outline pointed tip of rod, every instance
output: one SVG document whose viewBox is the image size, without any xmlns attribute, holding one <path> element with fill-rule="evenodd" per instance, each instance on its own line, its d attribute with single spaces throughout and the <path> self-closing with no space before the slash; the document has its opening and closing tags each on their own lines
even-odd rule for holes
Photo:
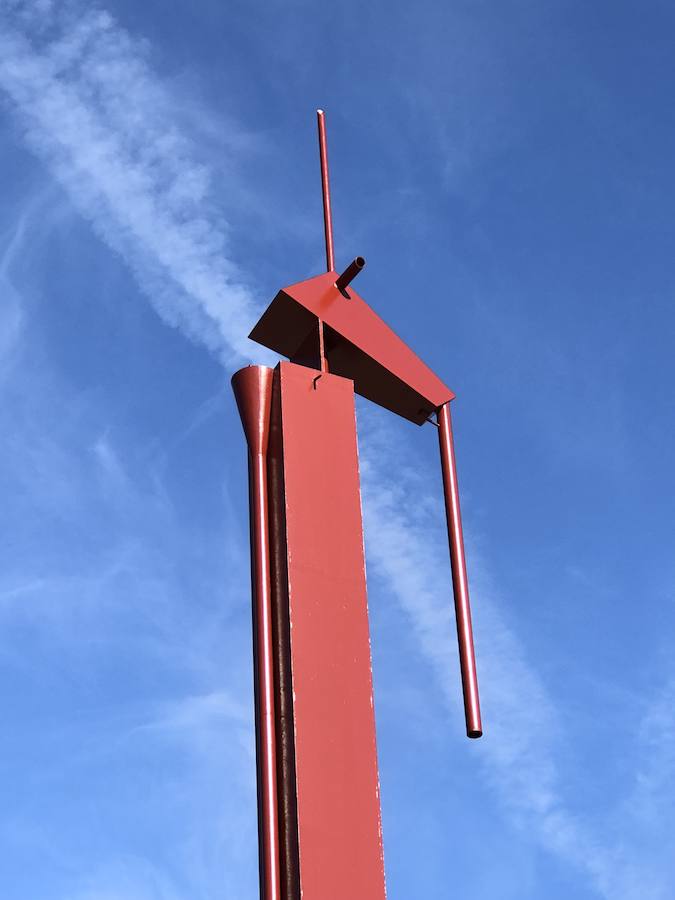
<svg viewBox="0 0 675 900">
<path fill-rule="evenodd" d="M 323 109 L 319 108 L 316 110 L 317 114 L 317 115 L 322 116 L 326 113 L 325 112 Z"/>
</svg>

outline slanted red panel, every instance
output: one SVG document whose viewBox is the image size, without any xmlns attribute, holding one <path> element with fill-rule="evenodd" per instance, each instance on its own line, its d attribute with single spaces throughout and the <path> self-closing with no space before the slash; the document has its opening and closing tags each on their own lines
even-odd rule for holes
<svg viewBox="0 0 675 900">
<path fill-rule="evenodd" d="M 353 387 L 350 381 L 336 376 L 319 373 L 306 367 L 283 362 L 277 372 L 279 394 L 275 402 L 280 410 L 285 528 L 285 556 L 289 611 L 299 872 L 302 900 L 385 900 L 385 890 L 371 665 Z"/>
<path fill-rule="evenodd" d="M 384 322 L 349 285 L 347 298 L 335 287 L 336 273 L 330 272 L 290 286 L 279 292 L 250 335 L 252 339 L 290 358 L 294 357 L 320 318 L 330 328 L 326 351 L 330 370 L 354 380 L 356 392 L 420 425 L 432 412 L 454 397 L 452 392 Z"/>
</svg>

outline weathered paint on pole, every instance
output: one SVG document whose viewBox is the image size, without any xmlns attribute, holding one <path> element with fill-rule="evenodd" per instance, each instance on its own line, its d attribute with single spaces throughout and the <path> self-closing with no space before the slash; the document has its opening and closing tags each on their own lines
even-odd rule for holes
<svg viewBox="0 0 675 900">
<path fill-rule="evenodd" d="M 441 462 L 453 584 L 454 599 L 467 735 L 470 739 L 482 736 L 482 727 L 467 575 L 453 437 L 449 402 L 439 408 L 437 415 Z"/>
<path fill-rule="evenodd" d="M 274 542 L 272 559 L 274 606 L 289 622 L 277 621 L 278 654 L 287 674 L 277 689 L 286 698 L 280 708 L 288 710 L 279 721 L 278 742 L 294 754 L 280 785 L 282 816 L 282 843 L 290 845 L 295 837 L 299 846 L 296 881 L 303 900 L 385 900 L 385 888 L 378 772 L 353 384 L 350 380 L 284 361 L 276 368 L 272 414 L 272 435 L 268 457 L 271 478 Z"/>
<path fill-rule="evenodd" d="M 255 693 L 259 834 L 260 891 L 262 900 L 281 900 L 279 855 L 275 706 L 274 657 L 271 578 L 270 573 L 269 511 L 267 463 L 273 376 L 273 370 L 263 366 L 248 366 L 233 375 L 232 384 L 249 450 L 250 529 L 251 545 L 251 574 L 253 605 L 254 688 Z"/>
</svg>

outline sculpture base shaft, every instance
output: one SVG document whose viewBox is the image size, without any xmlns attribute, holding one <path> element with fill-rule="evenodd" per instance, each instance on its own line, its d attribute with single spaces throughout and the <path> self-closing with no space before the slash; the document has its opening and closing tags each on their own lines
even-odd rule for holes
<svg viewBox="0 0 675 900">
<path fill-rule="evenodd" d="M 278 770 L 282 882 L 287 900 L 346 900 L 385 900 L 385 889 L 371 664 L 353 384 L 350 380 L 283 361 L 275 370 L 268 461 L 270 496 L 271 572 L 275 621 Z"/>
</svg>

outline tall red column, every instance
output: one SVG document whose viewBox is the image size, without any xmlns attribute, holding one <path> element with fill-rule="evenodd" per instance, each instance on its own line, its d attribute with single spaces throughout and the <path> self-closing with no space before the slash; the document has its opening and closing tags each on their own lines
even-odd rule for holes
<svg viewBox="0 0 675 900">
<path fill-rule="evenodd" d="M 279 855 L 274 658 L 272 592 L 270 571 L 269 504 L 267 462 L 273 370 L 263 366 L 249 366 L 237 372 L 231 380 L 249 449 L 249 474 L 251 549 L 251 570 L 253 609 L 254 678 L 259 829 L 260 900 L 281 900 Z"/>
<path fill-rule="evenodd" d="M 274 370 L 250 366 L 234 375 L 233 384 L 248 442 L 251 477 L 251 552 L 255 623 L 256 688 L 262 896 L 291 900 L 386 900 L 374 710 L 353 381 L 284 361 Z"/>
</svg>

